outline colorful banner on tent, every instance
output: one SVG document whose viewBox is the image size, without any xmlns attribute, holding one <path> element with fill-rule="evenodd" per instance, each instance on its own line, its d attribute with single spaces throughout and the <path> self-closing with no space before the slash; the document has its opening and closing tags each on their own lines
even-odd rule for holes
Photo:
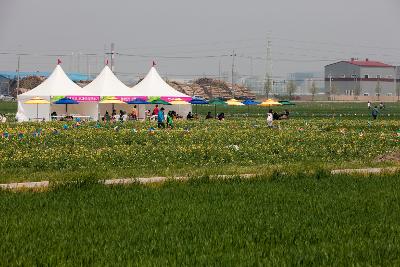
<svg viewBox="0 0 400 267">
<path fill-rule="evenodd" d="M 122 101 L 127 102 L 132 101 L 136 99 L 142 99 L 148 101 L 156 100 L 157 99 L 161 99 L 168 102 L 174 101 L 174 100 L 179 98 L 180 99 L 187 102 L 191 101 L 193 99 L 190 97 L 157 97 L 137 96 L 118 96 L 114 97 Z M 106 99 L 112 96 L 101 97 L 99 96 L 55 96 L 51 97 L 51 102 L 53 102 L 65 97 L 72 99 L 81 103 L 90 102 L 99 102 L 103 99 Z"/>
<path fill-rule="evenodd" d="M 71 99 L 72 99 L 81 103 L 81 102 L 85 103 L 83 102 L 98 102 L 100 101 L 100 97 L 98 96 L 66 96 Z"/>
</svg>

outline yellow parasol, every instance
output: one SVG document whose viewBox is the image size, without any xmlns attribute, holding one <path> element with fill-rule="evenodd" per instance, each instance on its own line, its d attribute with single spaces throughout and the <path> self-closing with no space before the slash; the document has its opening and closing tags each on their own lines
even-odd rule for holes
<svg viewBox="0 0 400 267">
<path fill-rule="evenodd" d="M 245 105 L 238 100 L 234 99 L 231 99 L 225 102 L 229 105 L 227 106 L 243 106 Z"/>
<path fill-rule="evenodd" d="M 37 106 L 37 114 L 36 118 L 37 120 L 39 119 L 38 116 L 38 108 L 39 104 L 50 104 L 50 102 L 40 97 L 33 97 L 33 98 L 24 102 L 26 104 L 36 104 Z"/>
<path fill-rule="evenodd" d="M 175 100 L 169 102 L 170 104 L 175 105 L 189 105 L 190 103 L 185 101 L 180 98 L 178 98 L 174 99 Z"/>
<path fill-rule="evenodd" d="M 260 104 L 258 105 L 261 106 L 266 107 L 277 106 L 281 106 L 282 104 L 272 99 L 267 99 L 269 100 L 266 100 Z"/>
<path fill-rule="evenodd" d="M 99 103 L 106 104 L 127 104 L 123 101 L 122 101 L 115 97 L 106 97 L 106 98 L 99 102 Z"/>
<path fill-rule="evenodd" d="M 126 102 L 120 100 L 114 96 L 110 97 L 106 97 L 101 101 L 98 103 L 105 104 L 112 104 L 112 110 L 114 110 L 114 105 L 117 104 L 126 104 Z"/>
<path fill-rule="evenodd" d="M 175 99 L 174 100 L 169 102 L 170 104 L 175 105 L 190 105 L 192 104 L 185 101 L 180 98 L 177 98 Z M 179 115 L 181 111 L 180 110 L 180 106 L 178 106 L 178 113 Z"/>
</svg>

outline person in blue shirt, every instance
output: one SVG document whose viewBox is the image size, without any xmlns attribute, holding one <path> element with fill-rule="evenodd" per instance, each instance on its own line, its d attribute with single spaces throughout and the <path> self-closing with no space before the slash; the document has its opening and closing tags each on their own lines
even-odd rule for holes
<svg viewBox="0 0 400 267">
<path fill-rule="evenodd" d="M 159 110 L 157 118 L 158 124 L 158 128 L 165 128 L 165 122 L 164 124 L 165 118 L 164 113 L 164 109 L 163 107 Z"/>
<path fill-rule="evenodd" d="M 376 105 L 372 111 L 372 116 L 374 120 L 376 120 L 378 115 L 379 111 L 377 106 Z"/>
</svg>

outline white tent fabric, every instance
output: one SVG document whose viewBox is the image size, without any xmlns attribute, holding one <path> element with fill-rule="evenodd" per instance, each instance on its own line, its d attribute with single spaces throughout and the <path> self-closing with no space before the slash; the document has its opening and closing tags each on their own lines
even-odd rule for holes
<svg viewBox="0 0 400 267">
<path fill-rule="evenodd" d="M 178 91 L 165 82 L 162 78 L 157 71 L 153 66 L 143 80 L 133 87 L 134 92 L 134 96 L 138 98 L 146 98 L 159 97 L 166 101 L 171 101 L 177 98 L 187 101 L 191 101 L 191 97 L 185 94 Z M 164 107 L 166 111 L 173 110 L 177 112 L 185 118 L 188 112 L 192 111 L 192 105 L 169 105 Z M 147 105 L 143 108 L 153 111 L 154 105 Z M 141 119 L 144 115 L 144 113 L 142 110 L 139 116 Z"/>
<path fill-rule="evenodd" d="M 27 121 L 35 118 L 50 120 L 50 115 L 52 108 L 53 104 L 41 104 L 37 106 L 30 104 L 25 104 L 25 100 L 26 101 L 34 97 L 42 97 L 48 101 L 52 101 L 52 97 L 68 96 L 85 95 L 85 89 L 81 88 L 71 80 L 69 78 L 65 73 L 60 65 L 57 65 L 56 67 L 49 77 L 42 83 L 38 86 L 31 90 L 17 97 L 18 101 L 18 111 L 16 116 L 18 121 Z M 90 113 L 89 107 L 85 107 L 84 105 L 80 105 L 80 113 Z M 38 107 L 38 118 L 36 113 Z"/>
<path fill-rule="evenodd" d="M 44 98 L 50 96 L 58 96 L 79 95 L 85 91 L 71 80 L 69 78 L 65 73 L 60 65 L 57 65 L 51 75 L 42 83 L 38 86 L 31 90 L 25 93 L 18 96 L 19 99 L 20 97 L 25 99 L 35 97 L 40 97 Z"/>
<path fill-rule="evenodd" d="M 165 100 L 168 101 L 172 100 L 176 98 L 180 98 L 186 100 L 190 100 L 191 97 L 176 90 L 165 82 L 160 76 L 155 68 L 156 67 L 152 67 L 149 72 L 142 81 L 133 87 L 134 92 L 134 96 L 139 97 L 160 97 Z"/>
<path fill-rule="evenodd" d="M 111 96 L 128 97 L 133 95 L 133 90 L 120 81 L 114 74 L 108 66 L 105 66 L 99 75 L 90 83 L 84 87 L 85 91 L 86 91 L 87 95 L 104 97 Z"/>
</svg>

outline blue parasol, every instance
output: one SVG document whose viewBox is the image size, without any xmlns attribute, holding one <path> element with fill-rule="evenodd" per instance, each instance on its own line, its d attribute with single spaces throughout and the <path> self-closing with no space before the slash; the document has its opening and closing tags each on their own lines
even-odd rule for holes
<svg viewBox="0 0 400 267">
<path fill-rule="evenodd" d="M 252 105 L 256 105 L 260 104 L 260 102 L 249 99 L 246 100 L 242 102 L 243 104 L 248 106 Z"/>
<path fill-rule="evenodd" d="M 127 104 L 134 105 L 147 104 L 151 104 L 151 103 L 143 99 L 139 98 L 137 98 L 137 99 L 129 101 L 128 103 L 127 101 Z"/>
<path fill-rule="evenodd" d="M 65 104 L 66 106 L 66 113 L 67 111 L 67 106 L 70 104 L 79 104 L 79 102 L 70 98 L 65 97 L 63 98 L 62 98 L 52 103 L 57 104 Z"/>
<path fill-rule="evenodd" d="M 189 101 L 190 104 L 197 105 L 205 105 L 209 104 L 209 102 L 205 100 L 201 99 L 191 99 L 193 100 Z"/>
<path fill-rule="evenodd" d="M 248 107 L 248 114 L 249 112 L 249 107 L 253 105 L 257 105 L 261 103 L 262 102 L 255 101 L 251 99 L 248 99 L 242 102 L 242 103 Z"/>
<path fill-rule="evenodd" d="M 127 104 L 134 105 L 140 105 L 151 104 L 151 103 L 143 99 L 139 98 L 132 100 L 128 102 L 126 102 Z M 137 118 L 139 118 L 139 107 L 137 110 Z"/>
<path fill-rule="evenodd" d="M 193 100 L 189 101 L 190 104 L 195 105 L 196 105 L 196 114 L 197 112 L 197 105 L 206 105 L 210 103 L 206 100 L 202 99 L 192 99 Z"/>
</svg>

